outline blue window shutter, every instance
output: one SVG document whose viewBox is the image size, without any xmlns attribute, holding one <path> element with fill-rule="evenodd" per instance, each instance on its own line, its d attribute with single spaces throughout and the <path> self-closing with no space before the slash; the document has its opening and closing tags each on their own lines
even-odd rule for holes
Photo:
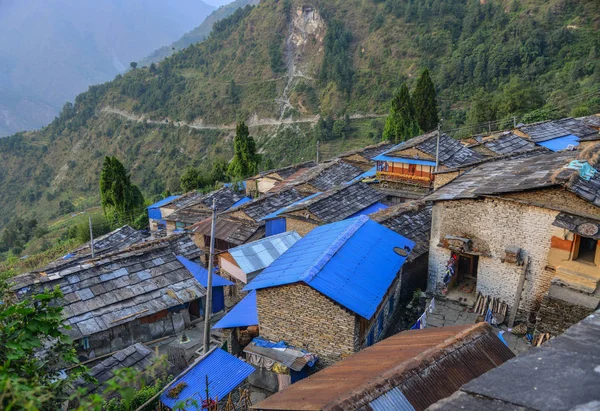
<svg viewBox="0 0 600 411">
<path fill-rule="evenodd" d="M 373 345 L 374 339 L 374 326 L 369 333 L 367 339 L 367 346 L 369 346 Z"/>
</svg>

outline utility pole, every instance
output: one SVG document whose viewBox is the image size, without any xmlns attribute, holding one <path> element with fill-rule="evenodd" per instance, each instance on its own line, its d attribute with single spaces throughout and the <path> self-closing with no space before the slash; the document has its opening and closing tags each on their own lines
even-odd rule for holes
<svg viewBox="0 0 600 411">
<path fill-rule="evenodd" d="M 318 166 L 320 158 L 319 160 L 320 155 L 319 150 L 320 142 L 321 141 L 317 140 L 316 145 L 316 163 Z"/>
<path fill-rule="evenodd" d="M 440 120 L 440 122 L 438 122 L 437 133 L 436 152 L 436 160 L 435 169 L 436 173 L 438 171 L 439 163 L 439 153 L 441 130 L 441 122 L 444 120 Z"/>
<path fill-rule="evenodd" d="M 212 277 L 213 271 L 214 249 L 215 238 L 216 216 L 216 205 L 215 200 L 213 197 L 212 212 L 211 233 L 209 257 L 208 267 L 207 284 L 206 302 L 204 326 L 204 342 L 203 353 L 206 354 L 210 348 L 210 317 L 212 310 Z"/>
<path fill-rule="evenodd" d="M 95 257 L 94 242 L 93 233 L 91 216 L 89 216 L 89 225 L 90 235 L 90 239 L 91 255 L 93 259 Z"/>
<path fill-rule="evenodd" d="M 516 116 L 513 116 L 513 128 L 516 128 Z"/>
</svg>

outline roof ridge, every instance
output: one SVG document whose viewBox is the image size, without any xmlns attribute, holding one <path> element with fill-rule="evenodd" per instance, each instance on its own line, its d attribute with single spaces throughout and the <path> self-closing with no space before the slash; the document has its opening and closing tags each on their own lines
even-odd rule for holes
<svg viewBox="0 0 600 411">
<path fill-rule="evenodd" d="M 302 275 L 299 280 L 308 284 L 342 247 L 366 222 L 370 220 L 368 216 L 363 215 L 359 217 L 336 238 L 330 246 L 326 248 L 316 260 Z"/>
</svg>

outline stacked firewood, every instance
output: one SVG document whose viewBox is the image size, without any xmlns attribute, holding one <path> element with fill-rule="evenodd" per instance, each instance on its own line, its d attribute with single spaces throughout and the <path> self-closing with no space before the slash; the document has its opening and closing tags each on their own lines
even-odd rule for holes
<svg viewBox="0 0 600 411">
<path fill-rule="evenodd" d="M 473 307 L 473 312 L 482 315 L 486 315 L 490 308 L 493 314 L 501 314 L 505 319 L 507 314 L 508 304 L 495 297 L 486 296 L 479 292 L 475 303 Z"/>
</svg>

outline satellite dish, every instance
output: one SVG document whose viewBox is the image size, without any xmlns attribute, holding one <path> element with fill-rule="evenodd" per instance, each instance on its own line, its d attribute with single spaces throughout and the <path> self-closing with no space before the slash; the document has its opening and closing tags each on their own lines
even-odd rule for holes
<svg viewBox="0 0 600 411">
<path fill-rule="evenodd" d="M 394 252 L 403 257 L 407 257 L 409 251 L 404 248 L 396 247 L 393 248 Z"/>
</svg>

